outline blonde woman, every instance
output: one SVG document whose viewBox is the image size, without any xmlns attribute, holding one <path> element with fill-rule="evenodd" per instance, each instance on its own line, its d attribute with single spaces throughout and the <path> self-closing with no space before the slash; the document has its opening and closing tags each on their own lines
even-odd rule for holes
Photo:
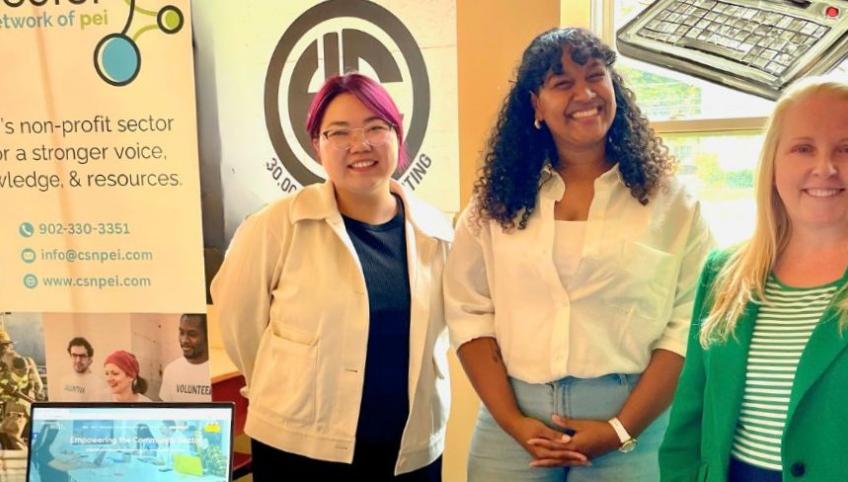
<svg viewBox="0 0 848 482">
<path fill-rule="evenodd" d="M 848 446 L 848 409 L 844 403 L 848 395 L 848 299 L 846 295 L 848 248 L 848 82 L 813 77 L 790 88 L 777 103 L 768 125 L 757 176 L 756 196 L 758 213 L 754 236 L 740 247 L 711 255 L 703 271 L 697 295 L 687 357 L 672 408 L 670 424 L 660 451 L 661 480 L 665 482 L 688 481 L 744 481 L 749 482 L 802 480 L 810 482 L 848 481 L 848 466 L 840 457 Z"/>
</svg>

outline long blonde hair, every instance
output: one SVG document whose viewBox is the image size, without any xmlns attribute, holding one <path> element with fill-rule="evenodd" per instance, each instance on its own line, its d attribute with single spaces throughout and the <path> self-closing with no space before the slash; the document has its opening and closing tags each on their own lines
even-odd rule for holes
<svg viewBox="0 0 848 482">
<path fill-rule="evenodd" d="M 759 159 L 755 184 L 755 195 L 757 212 L 754 235 L 730 255 L 716 276 L 711 293 L 712 303 L 708 314 L 701 324 L 699 340 L 704 347 L 715 341 L 726 341 L 735 331 L 737 322 L 749 302 L 765 302 L 764 288 L 767 278 L 777 260 L 785 248 L 791 234 L 791 222 L 774 185 L 774 171 L 775 159 L 787 110 L 800 100 L 815 94 L 834 94 L 841 98 L 848 99 L 848 82 L 831 77 L 810 77 L 797 82 L 782 94 L 766 124 L 765 137 Z M 844 296 L 848 290 L 846 284 L 833 298 L 840 300 L 838 310 L 840 314 L 839 328 L 843 331 L 848 327 L 848 296 Z"/>
</svg>

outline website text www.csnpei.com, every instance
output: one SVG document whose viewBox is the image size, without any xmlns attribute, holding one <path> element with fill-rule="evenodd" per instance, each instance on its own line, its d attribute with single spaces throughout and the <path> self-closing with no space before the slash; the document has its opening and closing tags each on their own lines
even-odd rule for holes
<svg viewBox="0 0 848 482">
<path fill-rule="evenodd" d="M 97 289 L 118 288 L 146 288 L 152 286 L 152 280 L 147 277 L 121 277 L 118 275 L 103 277 L 53 277 L 45 276 L 41 278 L 41 286 L 49 288 L 93 288 Z"/>
</svg>

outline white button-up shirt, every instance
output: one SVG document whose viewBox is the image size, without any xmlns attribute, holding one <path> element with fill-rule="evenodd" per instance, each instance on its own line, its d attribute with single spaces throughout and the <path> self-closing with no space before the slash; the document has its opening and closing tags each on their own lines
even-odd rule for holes
<svg viewBox="0 0 848 482">
<path fill-rule="evenodd" d="M 470 218 L 470 206 L 461 216 L 444 276 L 446 316 L 454 348 L 479 337 L 496 337 L 510 376 L 531 383 L 545 383 L 569 376 L 589 378 L 611 373 L 641 373 L 646 368 L 653 350 L 663 349 L 684 355 L 696 284 L 703 259 L 715 242 L 700 212 L 699 203 L 689 195 L 675 178 L 658 187 L 647 206 L 641 205 L 622 182 L 617 165 L 595 180 L 581 257 L 567 290 L 562 284 L 553 258 L 555 234 L 554 206 L 564 195 L 565 185 L 559 174 L 546 169 L 536 207 L 525 229 L 505 233 L 495 221 L 485 220 L 478 229 Z"/>
</svg>

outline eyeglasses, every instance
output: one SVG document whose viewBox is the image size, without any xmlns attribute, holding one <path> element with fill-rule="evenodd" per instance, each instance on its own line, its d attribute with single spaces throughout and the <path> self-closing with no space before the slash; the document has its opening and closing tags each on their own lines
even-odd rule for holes
<svg viewBox="0 0 848 482">
<path fill-rule="evenodd" d="M 89 358 L 89 355 L 85 354 L 77 354 L 71 353 L 70 356 L 74 359 L 85 359 Z"/>
<path fill-rule="evenodd" d="M 381 123 L 357 128 L 346 128 L 330 129 L 320 133 L 330 144 L 334 148 L 342 151 L 346 151 L 350 149 L 354 143 L 356 138 L 355 133 L 359 131 L 364 142 L 371 147 L 378 147 L 385 144 L 389 141 L 394 125 Z"/>
</svg>

